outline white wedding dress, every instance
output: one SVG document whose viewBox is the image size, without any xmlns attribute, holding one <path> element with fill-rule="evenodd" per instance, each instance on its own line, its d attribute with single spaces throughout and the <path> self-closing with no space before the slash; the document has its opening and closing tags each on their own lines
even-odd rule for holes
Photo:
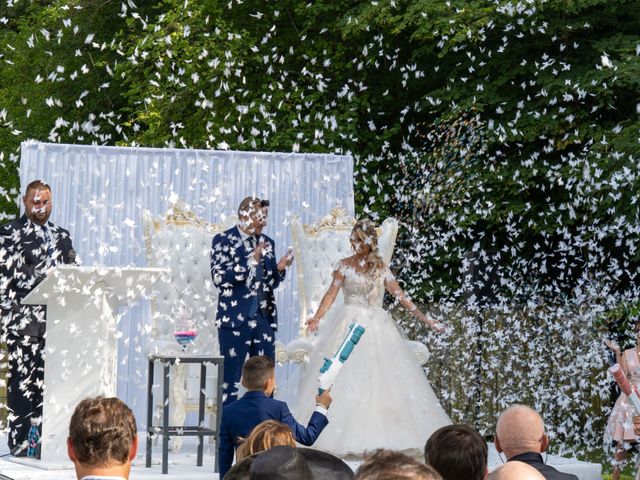
<svg viewBox="0 0 640 480">
<path fill-rule="evenodd" d="M 315 407 L 314 395 L 317 391 L 317 378 L 324 358 L 333 356 L 353 323 L 361 324 L 366 330 L 340 372 L 331 391 L 333 402 L 328 413 L 329 423 L 313 446 L 340 456 L 357 455 L 379 448 L 385 448 L 421 454 L 427 439 L 435 430 L 451 423 L 433 391 L 422 368 L 413 352 L 408 347 L 393 319 L 381 306 L 384 293 L 384 280 L 394 278 L 388 268 L 376 277 L 356 272 L 353 268 L 339 264 L 338 269 L 344 276 L 342 288 L 345 305 L 331 309 L 321 322 L 317 340 L 309 355 L 309 363 L 301 367 L 298 403 L 293 413 L 299 422 L 306 423 Z"/>
</svg>

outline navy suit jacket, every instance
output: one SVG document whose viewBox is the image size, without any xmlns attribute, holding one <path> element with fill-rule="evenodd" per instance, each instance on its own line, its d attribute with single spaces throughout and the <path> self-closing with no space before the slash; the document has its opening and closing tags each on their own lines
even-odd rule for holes
<svg viewBox="0 0 640 480">
<path fill-rule="evenodd" d="M 517 455 L 510 458 L 509 461 L 518 461 L 523 462 L 535 468 L 544 476 L 546 480 L 578 480 L 577 476 L 559 471 L 553 467 L 545 464 L 541 454 L 534 452 L 529 452 Z"/>
<path fill-rule="evenodd" d="M 266 396 L 263 391 L 248 391 L 238 400 L 223 407 L 220 429 L 218 458 L 221 480 L 232 465 L 234 450 L 240 437 L 246 438 L 255 426 L 264 421 L 270 419 L 282 422 L 291 428 L 295 439 L 298 443 L 308 446 L 313 444 L 328 423 L 327 417 L 319 412 L 313 413 L 306 428 L 295 420 L 286 403 Z"/>
<path fill-rule="evenodd" d="M 42 315 L 38 315 L 32 306 L 21 308 L 21 301 L 29 293 L 45 278 L 42 268 L 47 261 L 48 257 L 47 248 L 39 227 L 31 222 L 24 215 L 0 227 L 0 298 L 2 302 L 1 307 L 3 314 L 14 313 L 13 318 L 19 322 L 12 322 L 8 327 L 8 333 L 15 336 L 27 335 L 37 337 L 44 336 L 46 326 Z M 47 226 L 53 238 L 53 246 L 54 252 L 52 257 L 54 264 L 71 263 L 70 253 L 73 249 L 70 232 L 48 221 Z M 19 321 L 22 315 L 29 315 L 28 321 Z"/>
<path fill-rule="evenodd" d="M 259 288 L 264 290 L 266 301 L 265 309 L 268 315 L 268 320 L 273 330 L 277 330 L 277 312 L 273 293 L 285 276 L 285 271 L 278 272 L 273 239 L 263 234 L 259 237 L 259 241 L 265 241 L 269 243 L 271 248 L 264 252 L 262 258 L 264 277 L 261 286 L 251 274 L 251 269 L 249 263 L 249 257 L 252 253 L 245 246 L 237 226 L 215 236 L 212 241 L 211 264 L 211 272 L 214 285 L 219 289 L 219 294 L 216 318 L 217 328 L 235 328 L 255 315 L 257 310 L 253 302 Z"/>
</svg>

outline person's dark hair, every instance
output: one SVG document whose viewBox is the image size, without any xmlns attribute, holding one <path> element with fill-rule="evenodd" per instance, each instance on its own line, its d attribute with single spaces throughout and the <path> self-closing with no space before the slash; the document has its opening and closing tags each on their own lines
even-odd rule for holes
<svg viewBox="0 0 640 480">
<path fill-rule="evenodd" d="M 355 480 L 442 480 L 440 475 L 430 466 L 421 463 L 403 453 L 384 449 L 378 449 L 372 454 L 365 457 L 365 461 L 357 468 Z"/>
<path fill-rule="evenodd" d="M 38 190 L 45 189 L 51 191 L 51 187 L 46 183 L 41 180 L 34 180 L 28 184 L 25 191 L 25 195 L 27 195 L 31 190 L 38 189 Z"/>
<path fill-rule="evenodd" d="M 128 461 L 132 443 L 137 433 L 136 422 L 132 411 L 125 403 L 116 398 L 95 397 L 82 400 L 76 407 L 70 421 L 69 430 L 69 437 L 78 461 L 85 465 L 98 465 L 123 464 Z"/>
<path fill-rule="evenodd" d="M 311 480 L 313 477 L 310 469 L 302 453 L 295 448 L 288 446 L 277 446 L 262 452 L 254 458 L 251 464 L 249 478 L 252 480 Z"/>
<path fill-rule="evenodd" d="M 467 425 L 451 425 L 440 428 L 432 434 L 426 443 L 424 452 L 425 462 L 430 465 L 446 480 L 456 480 L 464 478 L 470 480 L 483 480 L 487 468 L 488 452 L 487 444 L 475 429 Z"/>
<path fill-rule="evenodd" d="M 248 216 L 254 211 L 259 208 L 269 207 L 270 202 L 267 200 L 261 199 L 257 197 L 250 196 L 243 199 L 238 208 L 238 214 L 239 218 L 243 218 L 244 216 Z"/>
<path fill-rule="evenodd" d="M 264 451 L 257 453 L 237 462 L 227 473 L 223 479 L 228 480 L 257 480 L 263 478 L 267 480 L 282 480 L 286 479 L 303 480 L 307 479 L 312 480 L 354 480 L 354 472 L 343 460 L 327 452 L 305 447 L 296 448 L 285 446 L 276 446 Z M 287 458 L 299 456 L 304 457 L 304 461 L 311 472 L 311 477 L 305 477 L 306 473 L 291 469 Z M 261 462 L 254 467 L 252 463 L 263 457 L 269 458 L 267 464 L 275 464 L 275 467 L 265 468 L 265 464 Z M 290 451 L 295 450 L 295 455 Z"/>
<path fill-rule="evenodd" d="M 245 361 L 242 371 L 242 381 L 247 390 L 262 390 L 266 381 L 272 376 L 275 368 L 274 362 L 270 357 L 264 356 L 254 356 Z"/>
</svg>

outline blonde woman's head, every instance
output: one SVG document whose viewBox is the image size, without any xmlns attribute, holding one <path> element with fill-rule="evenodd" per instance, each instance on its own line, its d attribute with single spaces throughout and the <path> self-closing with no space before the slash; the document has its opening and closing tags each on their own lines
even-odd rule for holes
<svg viewBox="0 0 640 480">
<path fill-rule="evenodd" d="M 249 456 L 276 446 L 287 445 L 287 446 L 296 447 L 296 443 L 293 436 L 292 430 L 286 425 L 280 422 L 273 420 L 266 420 L 255 426 L 254 428 L 238 449 L 236 454 L 239 461 Z"/>
<path fill-rule="evenodd" d="M 378 237 L 375 224 L 371 220 L 365 219 L 360 219 L 355 224 L 351 233 L 350 240 L 353 250 L 356 255 L 362 255 L 365 259 L 365 267 L 374 271 L 380 270 L 384 265 L 382 258 L 380 256 L 378 246 Z"/>
</svg>

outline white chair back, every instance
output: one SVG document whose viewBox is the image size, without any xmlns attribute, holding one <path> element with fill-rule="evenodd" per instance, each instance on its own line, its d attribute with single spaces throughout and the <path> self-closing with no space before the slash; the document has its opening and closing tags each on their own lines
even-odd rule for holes
<svg viewBox="0 0 640 480">
<path fill-rule="evenodd" d="M 336 207 L 325 217 L 315 224 L 309 225 L 302 225 L 298 218 L 293 219 L 291 224 L 294 247 L 300 304 L 300 324 L 299 333 L 301 337 L 306 335 L 305 323 L 316 311 L 324 294 L 330 285 L 333 272 L 339 260 L 353 254 L 349 239 L 355 222 L 354 218 L 348 215 L 344 209 Z M 392 257 L 398 230 L 398 221 L 393 218 L 387 218 L 378 229 L 378 246 L 383 260 L 388 264 Z M 334 307 L 339 305 L 344 301 L 339 294 L 334 303 Z"/>
<path fill-rule="evenodd" d="M 167 268 L 168 273 L 157 283 L 157 294 L 152 301 L 152 323 L 150 352 L 159 353 L 176 353 L 180 348 L 174 338 L 177 319 L 189 318 L 198 333 L 193 346 L 189 348 L 190 352 L 197 353 L 219 354 L 219 350 L 215 320 L 218 292 L 212 283 L 210 265 L 211 243 L 214 235 L 223 231 L 236 223 L 236 217 L 231 217 L 223 224 L 212 224 L 198 217 L 179 201 L 170 207 L 163 219 L 153 219 L 148 211 L 144 212 L 146 254 L 148 266 Z"/>
<path fill-rule="evenodd" d="M 212 238 L 237 223 L 237 217 L 231 216 L 222 224 L 212 224 L 196 216 L 183 202 L 178 200 L 169 209 L 164 218 L 154 219 L 148 211 L 143 211 L 147 262 L 149 266 L 166 268 L 167 272 L 156 285 L 157 291 L 151 302 L 152 315 L 150 353 L 179 354 L 181 349 L 174 337 L 174 331 L 184 329 L 177 322 L 185 322 L 198 332 L 194 345 L 188 346 L 188 353 L 198 353 L 219 355 L 219 346 L 215 322 L 218 293 L 212 282 L 210 263 Z M 173 425 L 183 425 L 188 412 L 197 411 L 200 389 L 198 368 L 193 365 L 188 369 L 184 363 L 173 369 L 170 395 L 171 413 L 169 423 Z M 207 398 L 213 398 L 217 379 L 213 376 L 206 379 Z M 205 406 L 210 425 L 215 425 L 215 403 Z M 181 449 L 183 437 L 171 437 L 171 448 L 175 453 Z M 155 405 L 157 416 L 162 410 L 162 405 Z"/>
</svg>

